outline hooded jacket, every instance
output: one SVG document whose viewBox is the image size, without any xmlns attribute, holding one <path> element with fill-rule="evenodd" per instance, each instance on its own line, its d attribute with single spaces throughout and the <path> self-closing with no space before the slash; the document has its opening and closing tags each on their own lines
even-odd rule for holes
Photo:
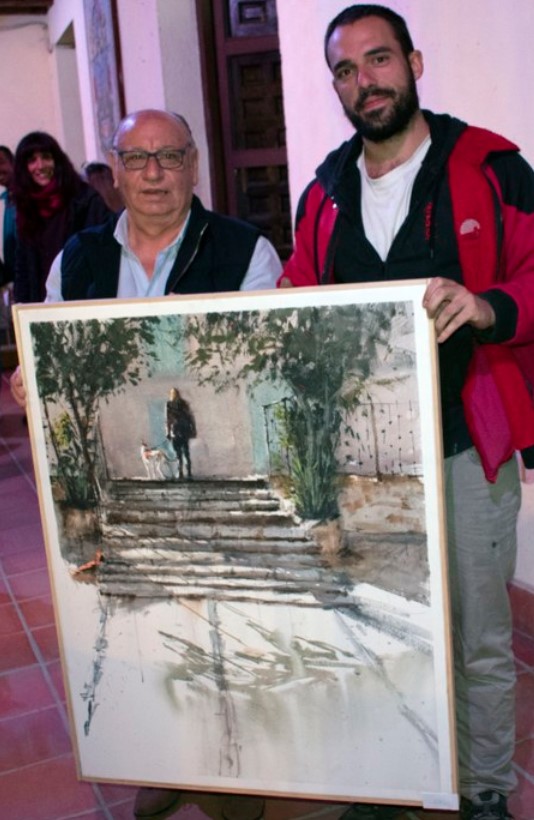
<svg viewBox="0 0 534 820">
<path fill-rule="evenodd" d="M 334 283 L 392 281 L 440 276 L 459 282 L 488 300 L 496 313 L 496 325 L 482 334 L 465 325 L 439 348 L 445 456 L 454 454 L 475 444 L 489 480 L 495 480 L 499 466 L 516 451 L 534 446 L 534 410 L 531 399 L 534 371 L 534 173 L 510 141 L 483 129 L 474 128 L 448 115 L 435 115 L 425 111 L 432 142 L 414 183 L 409 213 L 394 239 L 384 263 L 366 237 L 361 214 L 361 182 L 356 162 L 363 145 L 358 134 L 331 153 L 317 170 L 315 180 L 306 188 L 298 207 L 294 252 L 282 274 L 296 286 Z"/>
</svg>

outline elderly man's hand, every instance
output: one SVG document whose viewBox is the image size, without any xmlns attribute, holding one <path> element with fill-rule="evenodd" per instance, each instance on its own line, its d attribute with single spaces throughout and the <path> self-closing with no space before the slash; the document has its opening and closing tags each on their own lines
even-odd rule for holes
<svg viewBox="0 0 534 820">
<path fill-rule="evenodd" d="M 25 409 L 26 405 L 26 393 L 23 382 L 21 369 L 19 365 L 13 373 L 10 379 L 10 384 L 11 392 L 16 402 L 21 408 Z"/>
<path fill-rule="evenodd" d="M 429 318 L 434 319 L 438 342 L 444 342 L 461 326 L 468 324 L 479 330 L 485 330 L 495 325 L 495 314 L 493 309 L 487 301 L 471 292 L 461 285 L 453 281 L 440 277 L 436 277 L 431 281 L 426 290 L 423 299 L 423 306 L 426 310 Z"/>
</svg>

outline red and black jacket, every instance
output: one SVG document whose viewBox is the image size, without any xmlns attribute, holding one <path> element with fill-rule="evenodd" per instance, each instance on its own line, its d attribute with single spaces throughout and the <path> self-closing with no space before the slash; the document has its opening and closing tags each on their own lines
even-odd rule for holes
<svg viewBox="0 0 534 820">
<path fill-rule="evenodd" d="M 500 464 L 516 450 L 534 446 L 534 411 L 529 393 L 534 382 L 534 187 L 534 174 L 512 143 L 486 130 L 469 127 L 457 119 L 424 111 L 431 132 L 431 145 L 414 184 L 409 213 L 395 238 L 384 263 L 365 235 L 360 208 L 361 182 L 356 162 L 363 145 L 358 135 L 330 154 L 317 171 L 317 176 L 304 193 L 298 207 L 294 252 L 282 274 L 296 286 L 356 282 L 378 282 L 441 276 L 459 282 L 488 299 L 495 311 L 496 324 L 491 333 L 479 334 L 464 326 L 439 348 L 445 455 L 452 455 L 474 444 L 481 455 L 488 478 L 494 479 Z"/>
</svg>

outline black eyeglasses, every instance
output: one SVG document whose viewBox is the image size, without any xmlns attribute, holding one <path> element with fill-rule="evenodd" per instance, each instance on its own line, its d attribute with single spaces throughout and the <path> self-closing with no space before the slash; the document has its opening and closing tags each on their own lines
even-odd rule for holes
<svg viewBox="0 0 534 820">
<path fill-rule="evenodd" d="M 158 164 L 162 169 L 171 170 L 179 170 L 184 167 L 185 155 L 192 144 L 188 143 L 184 148 L 167 148 L 161 149 L 155 152 L 150 152 L 139 149 L 125 150 L 124 151 L 116 150 L 117 155 L 119 156 L 125 169 L 128 170 L 141 170 L 145 168 L 148 162 L 151 157 L 155 158 Z"/>
</svg>

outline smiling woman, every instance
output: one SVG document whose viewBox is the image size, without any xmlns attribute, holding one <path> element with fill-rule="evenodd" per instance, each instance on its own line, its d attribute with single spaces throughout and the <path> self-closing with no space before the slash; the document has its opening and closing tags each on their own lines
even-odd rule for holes
<svg viewBox="0 0 534 820">
<path fill-rule="evenodd" d="M 47 151 L 35 151 L 28 161 L 27 168 L 34 182 L 39 186 L 45 187 L 51 180 L 54 174 L 54 159 L 51 153 Z"/>
<path fill-rule="evenodd" d="M 15 261 L 14 291 L 16 302 L 41 302 L 45 295 L 45 283 L 52 261 L 72 234 L 86 227 L 102 223 L 111 213 L 98 193 L 81 179 L 67 156 L 53 137 L 45 132 L 31 132 L 20 141 L 15 154 L 13 191 L 17 212 L 18 240 Z"/>
</svg>

